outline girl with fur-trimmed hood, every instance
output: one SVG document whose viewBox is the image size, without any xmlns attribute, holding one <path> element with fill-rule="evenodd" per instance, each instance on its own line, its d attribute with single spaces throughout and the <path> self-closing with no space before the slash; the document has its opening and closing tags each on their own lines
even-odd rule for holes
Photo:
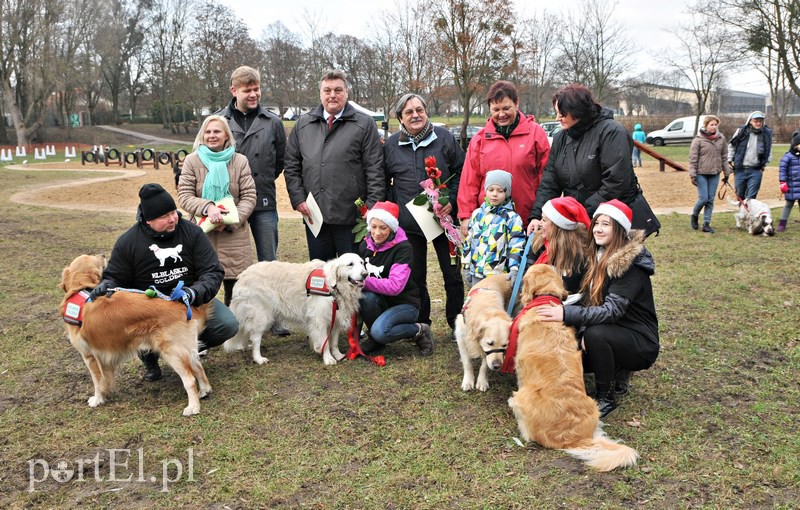
<svg viewBox="0 0 800 510">
<path fill-rule="evenodd" d="M 632 210 L 618 199 L 600 204 L 595 212 L 591 225 L 592 238 L 589 249 L 589 266 L 582 283 L 583 305 L 545 306 L 537 308 L 537 314 L 545 321 L 563 322 L 567 325 L 578 328 L 581 336 L 585 371 L 594 373 L 596 384 L 596 398 L 602 419 L 617 407 L 616 394 L 627 394 L 627 379 L 629 372 L 647 369 L 655 362 L 659 352 L 658 325 L 650 277 L 654 274 L 655 264 L 651 254 L 643 245 L 644 233 L 638 230 L 631 231 Z"/>
</svg>

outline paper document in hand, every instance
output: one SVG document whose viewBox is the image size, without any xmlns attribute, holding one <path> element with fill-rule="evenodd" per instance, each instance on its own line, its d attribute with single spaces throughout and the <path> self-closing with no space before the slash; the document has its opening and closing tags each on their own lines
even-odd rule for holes
<svg viewBox="0 0 800 510">
<path fill-rule="evenodd" d="M 322 213 L 312 193 L 309 193 L 306 202 L 308 208 L 310 213 L 310 218 L 304 215 L 303 220 L 311 231 L 315 238 L 317 237 L 320 231 L 323 221 Z"/>
<path fill-rule="evenodd" d="M 435 218 L 432 212 L 428 210 L 428 204 L 419 206 L 414 204 L 413 199 L 405 205 L 421 229 L 426 238 L 427 242 L 430 242 L 444 232 L 443 229 Z"/>
</svg>

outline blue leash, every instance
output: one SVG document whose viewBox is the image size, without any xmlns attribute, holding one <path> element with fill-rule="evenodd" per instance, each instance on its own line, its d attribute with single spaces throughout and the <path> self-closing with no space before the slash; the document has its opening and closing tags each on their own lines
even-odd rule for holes
<svg viewBox="0 0 800 510">
<path fill-rule="evenodd" d="M 517 297 L 524 275 L 527 262 L 527 257 L 536 233 L 532 233 L 528 238 L 520 263 L 520 267 L 515 281 L 512 293 L 507 310 L 507 314 L 511 317 Z"/>
</svg>

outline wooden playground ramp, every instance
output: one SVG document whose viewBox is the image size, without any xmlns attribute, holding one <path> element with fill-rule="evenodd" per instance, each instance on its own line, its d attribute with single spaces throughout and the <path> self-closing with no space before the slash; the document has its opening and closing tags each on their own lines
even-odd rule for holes
<svg viewBox="0 0 800 510">
<path fill-rule="evenodd" d="M 656 159 L 659 163 L 659 168 L 661 172 L 665 172 L 665 166 L 669 166 L 678 171 L 688 171 L 688 169 L 679 163 L 675 162 L 652 149 L 646 145 L 634 140 L 633 141 L 634 145 L 644 153 Z"/>
</svg>

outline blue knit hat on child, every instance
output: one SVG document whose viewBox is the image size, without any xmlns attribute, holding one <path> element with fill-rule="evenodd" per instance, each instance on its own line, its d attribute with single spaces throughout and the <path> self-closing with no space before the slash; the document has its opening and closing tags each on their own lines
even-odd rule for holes
<svg viewBox="0 0 800 510">
<path fill-rule="evenodd" d="M 502 170 L 492 170 L 486 173 L 484 184 L 484 192 L 492 185 L 498 185 L 506 191 L 507 195 L 511 195 L 512 185 L 512 176 L 509 172 Z"/>
</svg>

